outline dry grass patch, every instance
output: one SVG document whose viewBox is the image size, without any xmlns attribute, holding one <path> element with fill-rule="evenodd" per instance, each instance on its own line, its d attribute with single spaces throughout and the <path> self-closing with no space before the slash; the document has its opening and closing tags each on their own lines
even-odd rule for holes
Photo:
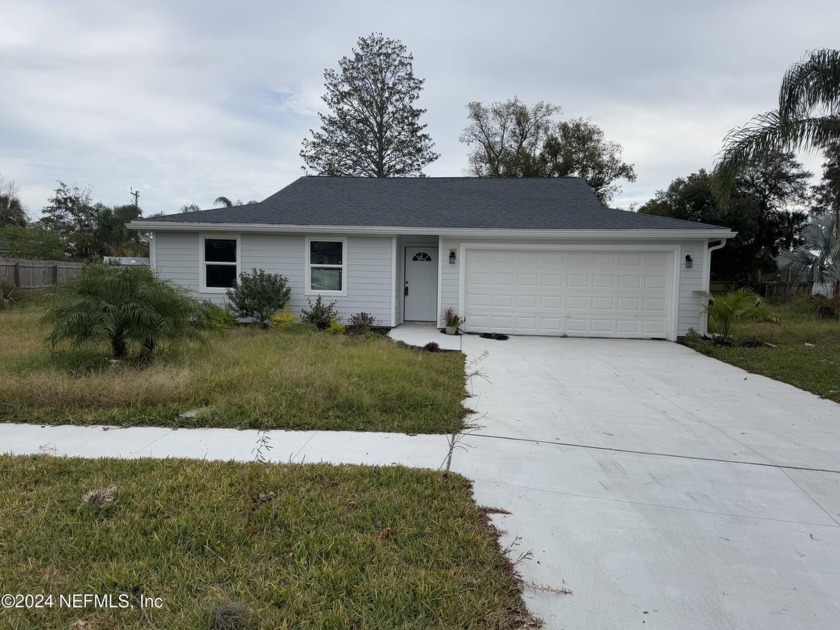
<svg viewBox="0 0 840 630">
<path fill-rule="evenodd" d="M 0 456 L 0 573 L 5 591 L 49 595 L 84 593 L 114 596 L 135 593 L 162 598 L 162 607 L 147 609 L 156 628 L 211 628 L 247 618 L 249 628 L 517 628 L 530 622 L 509 564 L 498 549 L 497 534 L 471 497 L 470 483 L 459 476 L 394 467 L 387 468 L 314 465 L 272 465 L 170 460 L 85 460 L 61 458 Z M 150 627 L 139 609 L 91 609 L 62 608 L 0 611 L 0 625 L 5 628 L 68 628 L 81 621 L 96 629 Z M 245 495 L 254 491 L 274 499 L 252 504 L 252 518 L 244 519 Z M 95 489 L 109 496 L 107 506 L 80 499 Z"/>
<path fill-rule="evenodd" d="M 151 366 L 111 364 L 106 347 L 49 353 L 42 344 L 47 332 L 37 321 L 42 311 L 35 306 L 0 312 L 0 417 L 8 420 L 43 423 L 146 425 L 382 431 L 422 433 L 449 432 L 462 428 L 464 387 L 464 358 L 460 353 L 426 353 L 378 336 L 353 337 L 324 334 L 303 326 L 268 331 L 240 328 L 210 340 L 210 345 L 188 344 L 177 350 L 163 347 L 159 359 Z M 201 415 L 183 417 L 184 412 L 202 408 Z"/>
</svg>

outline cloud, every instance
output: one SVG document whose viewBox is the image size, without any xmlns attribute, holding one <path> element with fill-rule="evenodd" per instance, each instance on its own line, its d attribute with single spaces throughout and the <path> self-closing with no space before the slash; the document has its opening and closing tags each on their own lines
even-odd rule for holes
<svg viewBox="0 0 840 630">
<path fill-rule="evenodd" d="M 528 0 L 519 3 L 474 1 L 413 3 L 363 2 L 282 3 L 244 0 L 237 3 L 151 0 L 139 5 L 90 0 L 61 4 L 39 0 L 7 6 L 0 28 L 0 68 L 5 84 L 0 96 L 0 173 L 17 182 L 30 213 L 38 213 L 58 179 L 93 187 L 94 198 L 108 204 L 127 203 L 129 189 L 139 189 L 145 213 L 173 211 L 186 202 L 208 207 L 219 194 L 244 200 L 264 198 L 301 175 L 300 144 L 310 128 L 318 128 L 324 70 L 349 53 L 359 37 L 376 31 L 403 41 L 414 56 L 415 73 L 426 80 L 420 103 L 441 160 L 426 169 L 429 175 L 461 175 L 466 167 L 467 148 L 457 140 L 466 122 L 465 104 L 472 100 L 493 101 L 517 96 L 528 102 L 543 100 L 562 105 L 566 117 L 588 116 L 624 147 L 624 159 L 635 163 L 639 181 L 626 185 L 616 205 L 645 201 L 674 178 L 710 166 L 727 130 L 772 107 L 781 76 L 808 49 L 835 45 L 840 7 L 828 2 L 713 2 L 691 4 L 653 1 L 568 3 Z"/>
</svg>

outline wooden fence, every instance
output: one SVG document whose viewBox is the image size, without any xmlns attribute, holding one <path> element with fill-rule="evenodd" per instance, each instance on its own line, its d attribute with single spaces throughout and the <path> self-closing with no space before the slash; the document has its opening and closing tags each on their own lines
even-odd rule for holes
<svg viewBox="0 0 840 630">
<path fill-rule="evenodd" d="M 802 295 L 810 295 L 812 291 L 812 284 L 808 283 L 766 283 L 763 287 L 763 296 L 766 298 L 785 298 L 794 297 Z"/>
<path fill-rule="evenodd" d="M 80 262 L 29 260 L 20 259 L 0 258 L 0 285 L 29 289 L 34 288 L 48 287 L 81 275 L 85 263 Z"/>
</svg>

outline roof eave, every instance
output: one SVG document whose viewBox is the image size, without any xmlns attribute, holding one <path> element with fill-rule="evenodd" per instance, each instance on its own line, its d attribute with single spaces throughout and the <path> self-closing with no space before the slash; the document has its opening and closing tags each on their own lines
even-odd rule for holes
<svg viewBox="0 0 840 630">
<path fill-rule="evenodd" d="M 212 223 L 184 222 L 157 222 L 146 220 L 141 222 L 133 221 L 126 225 L 130 229 L 152 232 L 165 231 L 235 232 L 248 233 L 268 232 L 281 233 L 373 235 L 389 236 L 405 234 L 412 235 L 440 235 L 452 237 L 495 238 L 558 238 L 573 237 L 579 239 L 655 238 L 668 240 L 691 239 L 727 239 L 735 236 L 735 232 L 725 228 L 672 229 L 668 228 L 650 229 L 527 229 L 491 228 L 453 228 L 431 227 L 306 225 Z"/>
</svg>

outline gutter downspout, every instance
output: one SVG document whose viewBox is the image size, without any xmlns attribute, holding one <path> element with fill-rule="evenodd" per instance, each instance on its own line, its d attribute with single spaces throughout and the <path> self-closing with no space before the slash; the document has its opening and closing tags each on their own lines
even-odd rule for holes
<svg viewBox="0 0 840 630">
<path fill-rule="evenodd" d="M 708 294 L 710 291 L 710 279 L 711 257 L 712 252 L 720 249 L 725 246 L 726 240 L 722 239 L 718 241 L 711 241 L 707 242 L 707 250 L 704 262 L 704 269 L 703 292 Z M 701 335 L 708 335 L 708 315 L 703 312 L 701 324 L 702 328 Z"/>
</svg>

